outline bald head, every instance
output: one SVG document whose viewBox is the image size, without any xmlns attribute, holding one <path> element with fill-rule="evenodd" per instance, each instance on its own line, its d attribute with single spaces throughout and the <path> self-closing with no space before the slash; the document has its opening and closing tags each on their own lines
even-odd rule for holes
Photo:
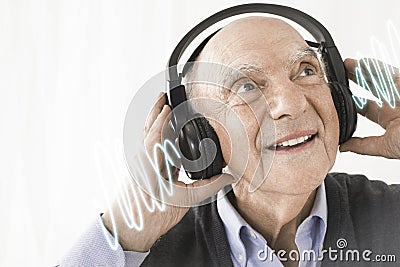
<svg viewBox="0 0 400 267">
<path fill-rule="evenodd" d="M 287 42 L 289 40 L 296 41 L 305 47 L 307 46 L 301 35 L 291 26 L 285 22 L 279 19 L 267 17 L 253 16 L 236 20 L 229 24 L 223 28 L 213 36 L 204 48 L 199 57 L 198 60 L 218 63 L 227 63 L 237 57 L 239 52 L 254 51 L 262 52 L 269 49 L 272 50 L 277 46 L 284 45 L 289 49 Z"/>
</svg>

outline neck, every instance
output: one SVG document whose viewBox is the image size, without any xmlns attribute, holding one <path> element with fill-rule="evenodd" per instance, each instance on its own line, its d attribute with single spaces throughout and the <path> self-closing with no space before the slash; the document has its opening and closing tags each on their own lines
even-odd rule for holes
<svg viewBox="0 0 400 267">
<path fill-rule="evenodd" d="M 268 192 L 260 190 L 251 193 L 247 190 L 248 186 L 244 185 L 237 185 L 233 187 L 236 199 L 235 207 L 241 216 L 256 230 L 266 239 L 271 248 L 280 248 L 294 245 L 296 231 L 301 222 L 309 215 L 313 205 L 316 192 L 316 189 L 306 194 L 292 195 L 275 192 Z"/>
</svg>

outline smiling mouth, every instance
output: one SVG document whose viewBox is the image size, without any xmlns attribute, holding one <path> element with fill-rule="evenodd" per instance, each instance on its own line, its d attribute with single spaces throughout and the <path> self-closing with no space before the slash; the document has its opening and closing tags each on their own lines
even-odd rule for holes
<svg viewBox="0 0 400 267">
<path fill-rule="evenodd" d="M 272 150 L 280 151 L 289 150 L 301 147 L 308 143 L 313 141 L 316 135 L 317 134 L 309 134 L 311 135 L 306 135 L 296 138 L 290 139 L 274 145 L 267 147 L 267 149 Z"/>
</svg>

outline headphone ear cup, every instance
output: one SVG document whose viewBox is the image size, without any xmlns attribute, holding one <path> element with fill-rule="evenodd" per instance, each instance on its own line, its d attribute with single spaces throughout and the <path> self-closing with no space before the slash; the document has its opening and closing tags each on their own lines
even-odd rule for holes
<svg viewBox="0 0 400 267">
<path fill-rule="evenodd" d="M 215 145 L 217 150 L 213 161 L 210 165 L 206 170 L 205 178 L 211 178 L 211 177 L 222 173 L 223 164 L 223 160 L 222 151 L 220 144 L 219 139 L 214 129 L 209 122 L 205 117 L 198 117 L 195 121 L 199 128 L 201 133 L 201 139 L 210 138 Z M 212 147 L 207 147 L 211 143 L 205 143 L 205 151 L 208 159 L 214 155 L 207 153 L 212 151 Z"/>
<path fill-rule="evenodd" d="M 219 139 L 215 131 L 206 118 L 202 116 L 200 116 L 188 122 L 182 129 L 179 136 L 179 146 L 182 153 L 186 158 L 193 161 L 203 157 L 203 160 L 198 165 L 199 171 L 194 172 L 190 171 L 186 171 L 190 174 L 190 178 L 195 180 L 212 178 L 211 177 L 222 173 L 223 160 L 222 151 L 220 145 Z M 214 156 L 213 150 L 214 152 L 213 145 L 208 142 L 203 142 L 200 146 L 200 142 L 205 138 L 209 138 L 216 145 L 216 153 L 210 165 L 205 168 L 202 167 Z M 186 170 L 185 165 L 183 160 L 183 166 Z"/>
<path fill-rule="evenodd" d="M 339 121 L 340 130 L 339 145 L 342 144 L 351 138 L 356 128 L 357 120 L 357 113 L 355 108 L 355 104 L 350 91 L 347 85 L 343 85 L 337 82 L 333 82 L 329 84 L 334 104 L 338 115 Z"/>
</svg>

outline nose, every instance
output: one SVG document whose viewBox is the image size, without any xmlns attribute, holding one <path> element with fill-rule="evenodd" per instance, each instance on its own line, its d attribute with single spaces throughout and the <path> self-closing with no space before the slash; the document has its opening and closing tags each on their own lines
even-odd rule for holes
<svg viewBox="0 0 400 267">
<path fill-rule="evenodd" d="M 283 82 L 281 81 L 271 84 L 267 90 L 267 94 L 266 98 L 268 102 L 272 118 L 275 120 L 283 119 L 284 118 L 295 119 L 305 112 L 307 105 L 307 100 L 302 89 L 299 85 L 296 85 L 293 81 L 289 80 L 290 81 Z"/>
</svg>

